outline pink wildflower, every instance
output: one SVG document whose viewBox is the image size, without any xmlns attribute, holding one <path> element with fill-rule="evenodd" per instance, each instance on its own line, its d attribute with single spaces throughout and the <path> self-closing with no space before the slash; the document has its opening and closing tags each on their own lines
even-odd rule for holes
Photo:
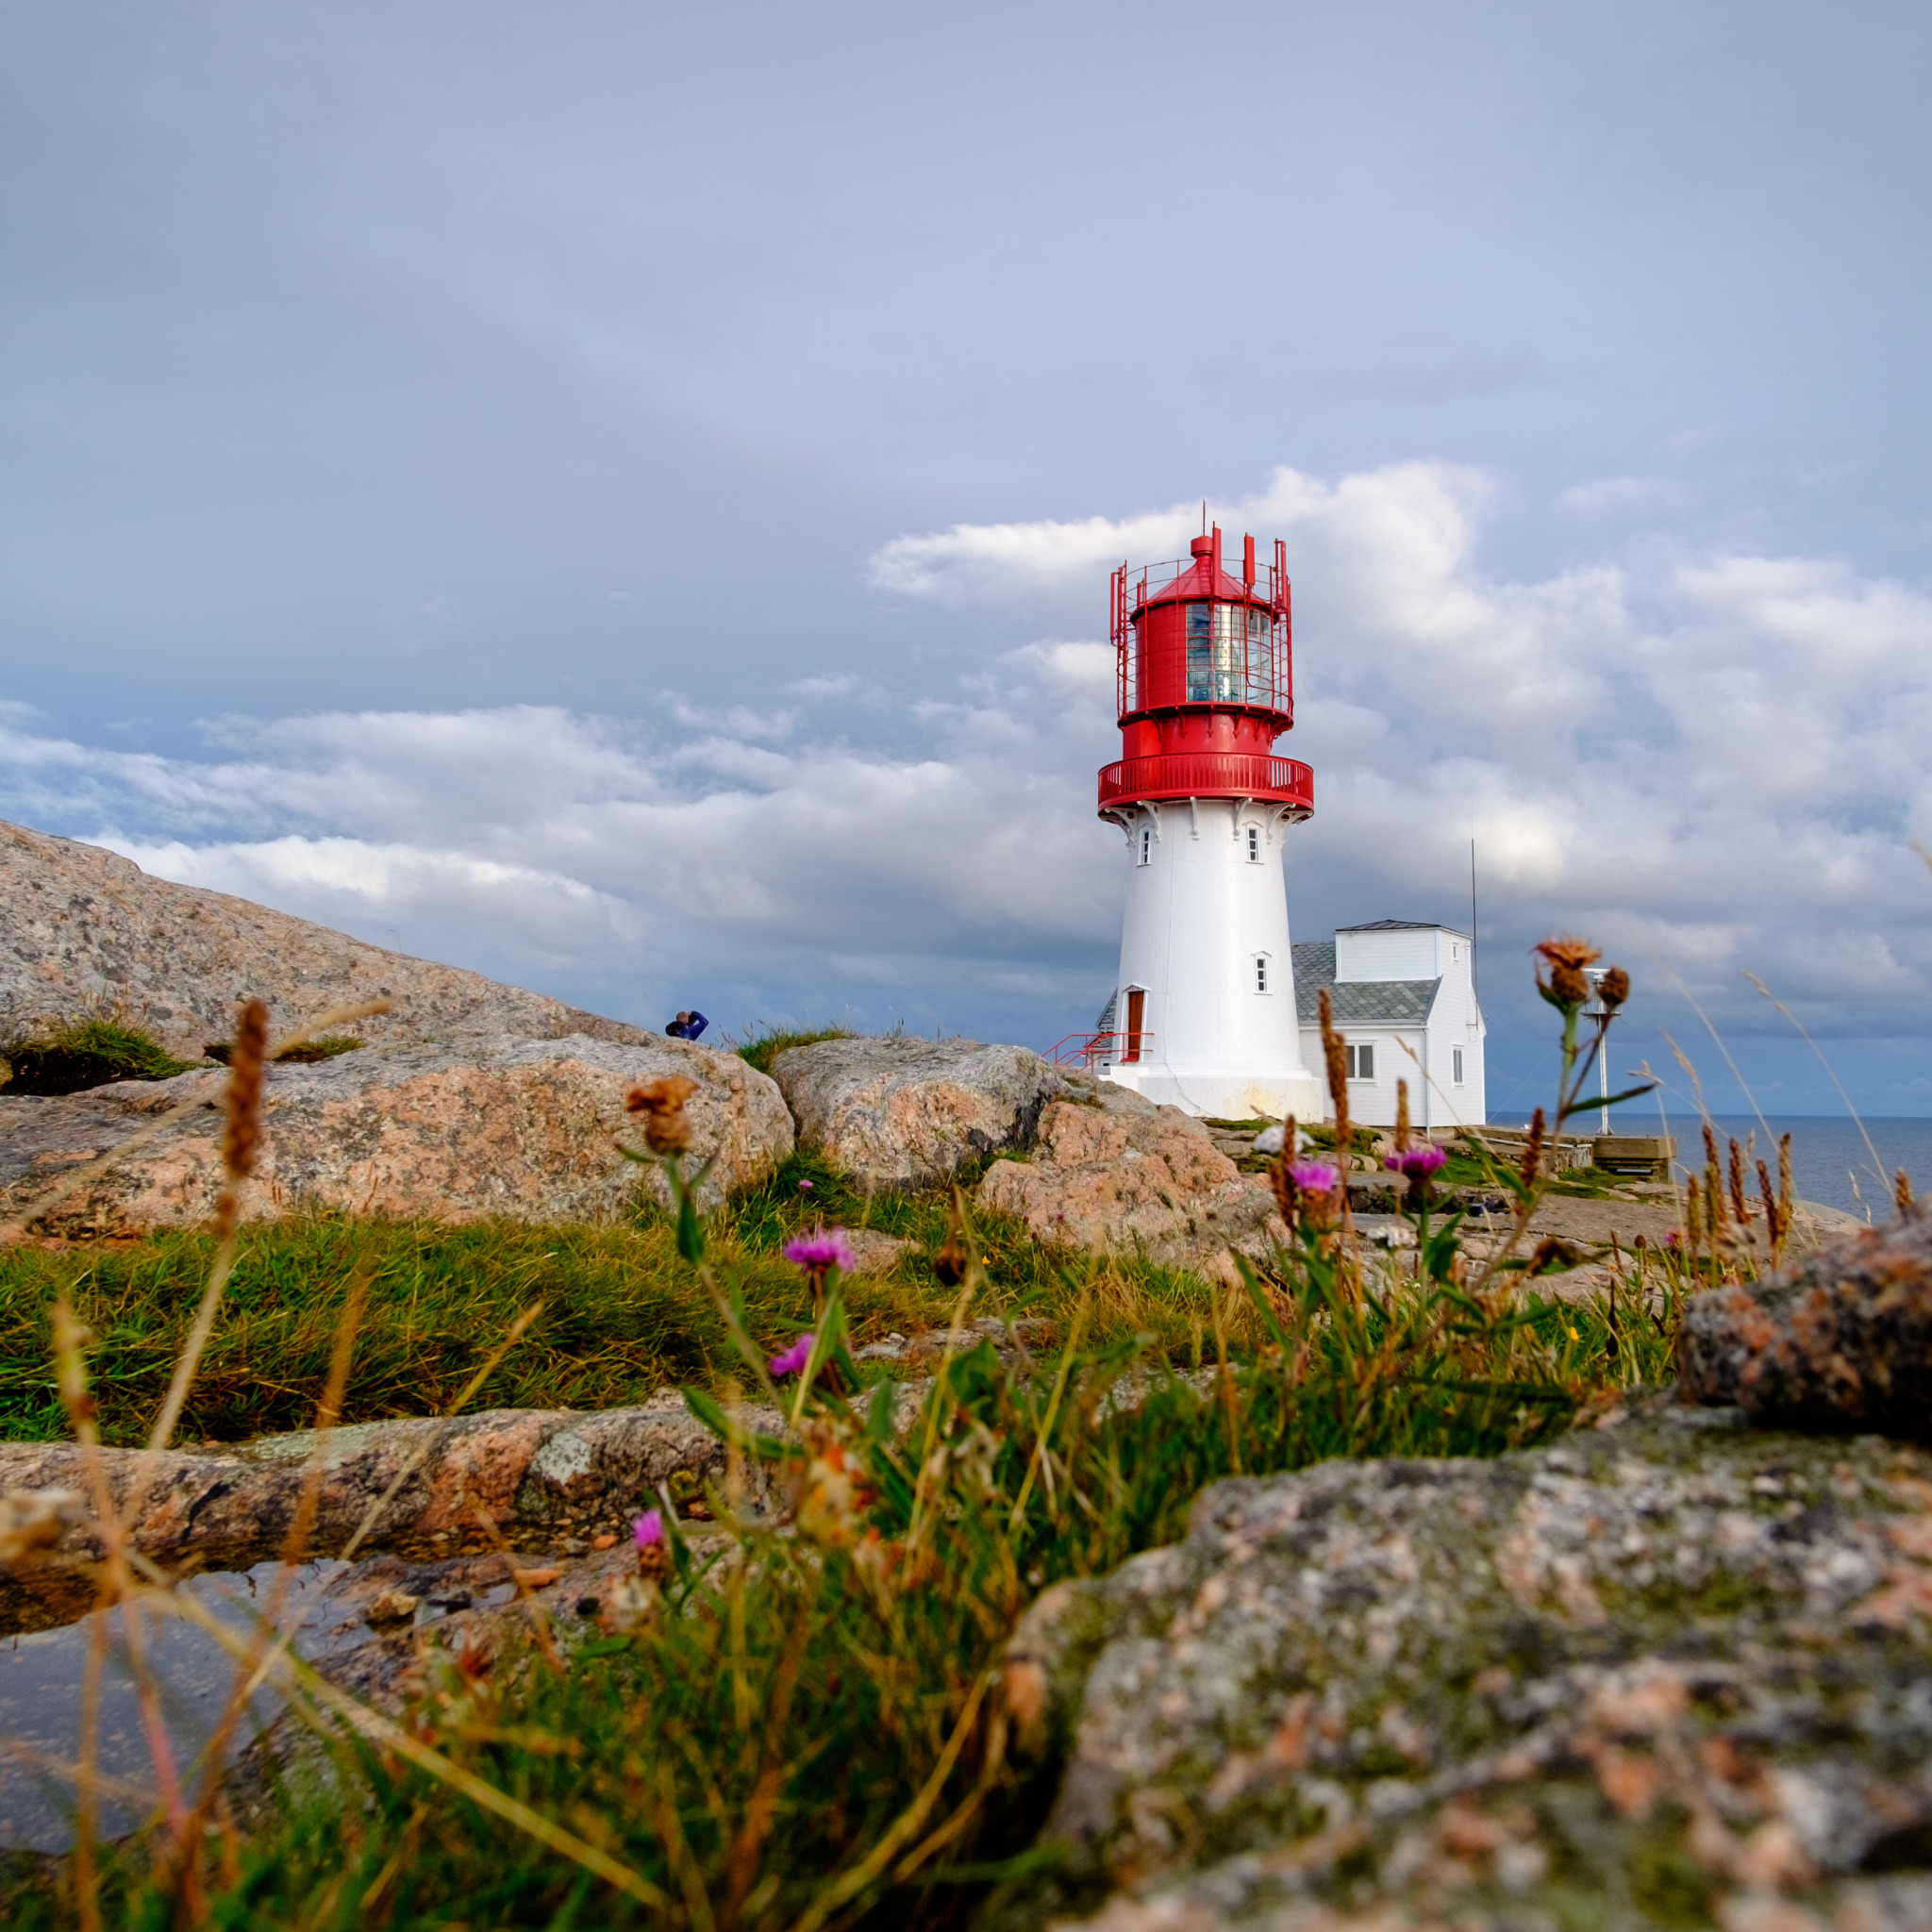
<svg viewBox="0 0 1932 1932">
<path fill-rule="evenodd" d="M 836 1267 L 848 1272 L 854 1268 L 854 1257 L 843 1230 L 840 1228 L 820 1228 L 809 1235 L 797 1238 L 786 1243 L 781 1250 L 784 1257 L 810 1273 Z"/>
<path fill-rule="evenodd" d="M 1432 1175 L 1446 1163 L 1447 1156 L 1444 1150 L 1426 1142 L 1418 1142 L 1401 1153 L 1385 1157 L 1384 1168 L 1403 1174 L 1412 1181 Z"/>
<path fill-rule="evenodd" d="M 1288 1177 L 1301 1193 L 1327 1194 L 1335 1191 L 1340 1180 L 1339 1169 L 1329 1163 L 1312 1159 L 1302 1159 L 1290 1164 L 1287 1170 Z"/>
<path fill-rule="evenodd" d="M 808 1332 L 799 1336 L 789 1349 L 769 1360 L 769 1372 L 775 1377 L 782 1377 L 802 1372 L 808 1361 L 815 1338 L 813 1333 Z"/>
<path fill-rule="evenodd" d="M 664 1542 L 664 1530 L 661 1511 L 653 1507 L 635 1520 L 634 1530 L 637 1547 L 641 1551 Z"/>
</svg>

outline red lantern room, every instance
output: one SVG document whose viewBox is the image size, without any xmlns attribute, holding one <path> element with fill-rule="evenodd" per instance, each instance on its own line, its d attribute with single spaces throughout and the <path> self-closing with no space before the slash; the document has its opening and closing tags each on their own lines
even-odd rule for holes
<svg viewBox="0 0 1932 1932">
<path fill-rule="evenodd" d="M 1274 739 L 1292 727 L 1291 630 L 1285 543 L 1274 542 L 1273 562 L 1257 568 L 1254 538 L 1244 537 L 1241 578 L 1224 569 L 1221 529 L 1191 542 L 1191 561 L 1144 567 L 1136 576 L 1124 563 L 1112 574 L 1111 633 L 1117 651 L 1118 706 L 1124 758 L 1099 774 L 1099 810 L 1106 817 L 1135 802 L 1215 797 L 1267 802 L 1290 808 L 1287 816 L 1299 821 L 1312 812 L 1312 773 L 1308 765 L 1272 755 Z"/>
</svg>

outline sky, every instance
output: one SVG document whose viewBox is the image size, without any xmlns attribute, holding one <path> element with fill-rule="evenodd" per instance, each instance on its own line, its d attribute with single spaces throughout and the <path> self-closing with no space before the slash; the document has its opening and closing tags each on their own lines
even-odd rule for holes
<svg viewBox="0 0 1932 1932">
<path fill-rule="evenodd" d="M 1104 613 L 1110 567 L 1179 556 L 1202 515 L 1287 544 L 1296 605 L 1297 728 L 1278 748 L 1314 766 L 1317 808 L 1285 861 L 1296 938 L 1382 916 L 1469 924 L 1471 841 L 1492 1106 L 1524 1110 L 1548 1091 L 1550 1016 L 1532 995 L 1527 948 L 1553 929 L 1590 934 L 1637 982 L 1616 1059 L 1774 1112 L 1931 1113 L 1932 779 L 1931 13 L 1920 5 L 1578 4 L 718 5 L 0 0 L 0 817 L 112 846 L 160 875 L 234 892 L 649 1024 L 695 1004 L 723 1030 L 839 1023 L 1049 1044 L 1092 1022 L 1113 979 L 1126 861 L 1120 832 L 1093 818 L 1094 771 L 1117 754 Z"/>
</svg>

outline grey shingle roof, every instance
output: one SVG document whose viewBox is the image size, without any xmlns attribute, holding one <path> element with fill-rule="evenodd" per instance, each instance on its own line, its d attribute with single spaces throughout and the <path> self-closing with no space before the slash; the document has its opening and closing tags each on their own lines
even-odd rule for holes
<svg viewBox="0 0 1932 1932">
<path fill-rule="evenodd" d="M 1441 980 L 1336 982 L 1336 948 L 1333 941 L 1294 943 L 1291 948 L 1299 1022 L 1312 1025 L 1319 1019 L 1319 990 L 1329 987 L 1336 1024 L 1421 1024 L 1426 1021 Z"/>
</svg>

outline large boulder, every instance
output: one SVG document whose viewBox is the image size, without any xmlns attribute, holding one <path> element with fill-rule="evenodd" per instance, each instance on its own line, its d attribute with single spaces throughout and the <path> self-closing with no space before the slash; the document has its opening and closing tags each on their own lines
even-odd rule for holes
<svg viewBox="0 0 1932 1932">
<path fill-rule="evenodd" d="M 1687 1304 L 1677 1337 L 1678 1389 L 1685 1401 L 1742 1407 L 1756 1420 L 1827 1428 L 1866 1429 L 1932 1441 L 1932 1214 L 1922 1203 L 1887 1226 L 1836 1241 L 1753 1284 L 1698 1294 Z"/>
<path fill-rule="evenodd" d="M 703 1191 L 708 1202 L 769 1176 L 792 1149 L 792 1124 L 776 1086 L 735 1055 L 665 1039 L 632 1046 L 583 1037 L 537 1041 L 501 1036 L 445 1043 L 371 1047 L 314 1065 L 274 1065 L 267 1075 L 263 1150 L 243 1210 L 258 1219 L 318 1210 L 459 1222 L 498 1215 L 532 1222 L 602 1222 L 623 1217 L 641 1186 L 661 1202 L 669 1198 L 661 1169 L 626 1161 L 617 1144 L 641 1145 L 624 1101 L 633 1084 L 680 1074 L 697 1084 L 687 1108 L 693 1161 L 712 1161 Z M 37 1231 L 75 1235 L 130 1233 L 205 1221 L 221 1191 L 224 1074 L 194 1073 L 160 1082 L 125 1082 L 67 1096 L 0 1098 L 0 1221 L 25 1215 Z M 31 1205 L 68 1171 L 100 1156 L 185 1100 L 200 1102 L 41 1220 Z"/>
<path fill-rule="evenodd" d="M 1721 1924 L 1731 1932 L 1881 1932 L 1932 1924 L 1932 1455 L 1870 1437 L 1834 1441 L 1751 1431 L 1736 1411 L 1695 1411 L 1651 1398 L 1545 1449 L 1493 1460 L 1332 1462 L 1290 1477 L 1223 1481 L 1199 1496 L 1185 1542 L 1134 1558 L 1108 1579 L 1049 1590 L 1024 1620 L 1009 1648 L 1006 1699 L 1023 1742 L 1046 1766 L 1064 1757 L 1044 1836 L 1067 1859 L 1062 1880 L 1035 1890 L 993 1922 L 1008 1928 L 1090 1924 L 1106 1931 L 1419 1932 L 1424 1927 L 1624 1932 Z"/>
<path fill-rule="evenodd" d="M 853 1037 L 823 1041 L 779 1053 L 771 1070 L 793 1113 L 802 1142 L 818 1145 L 828 1160 L 866 1187 L 900 1190 L 944 1180 L 972 1159 L 1032 1142 L 1043 1104 L 1068 1088 L 1063 1072 L 1026 1049 L 960 1041 L 931 1041 L 907 1037 Z"/>
<path fill-rule="evenodd" d="M 355 1032 L 375 1043 L 472 1035 L 546 1039 L 575 1035 L 637 1043 L 649 1034 L 477 974 L 370 945 L 327 928 L 229 895 L 156 879 L 116 853 L 0 823 L 0 1045 L 83 1013 L 101 1013 L 149 1034 L 178 1058 L 199 1059 L 207 1043 L 231 1039 L 237 1004 L 254 996 L 268 1002 L 275 1033 L 287 1033 L 327 1008 L 382 998 L 394 1002 L 392 1012 L 356 1023 Z"/>
<path fill-rule="evenodd" d="M 1049 1102 L 1041 1114 L 1037 1147 L 1027 1160 L 997 1160 L 987 1170 L 975 1196 L 980 1206 L 1023 1219 L 1039 1241 L 1106 1254 L 1137 1255 L 1164 1265 L 1188 1268 L 1232 1281 L 1234 1252 L 1262 1257 L 1290 1239 L 1267 1185 L 1241 1173 L 1199 1121 L 1106 1082 L 1096 1082 L 1079 1099 Z"/>
</svg>

